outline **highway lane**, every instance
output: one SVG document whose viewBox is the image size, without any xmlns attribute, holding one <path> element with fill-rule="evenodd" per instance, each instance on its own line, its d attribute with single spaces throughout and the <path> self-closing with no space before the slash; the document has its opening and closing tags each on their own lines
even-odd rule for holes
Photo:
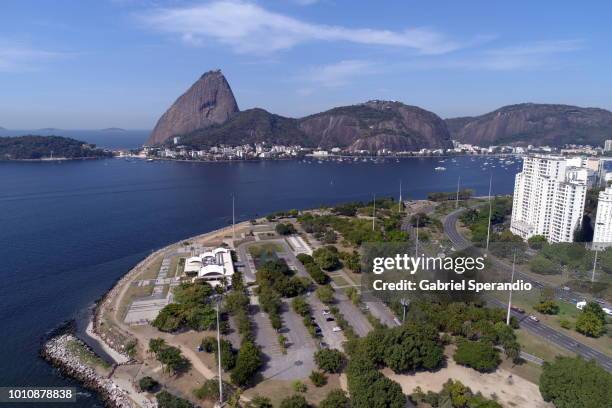
<svg viewBox="0 0 612 408">
<path fill-rule="evenodd" d="M 540 337 L 568 350 L 572 351 L 588 360 L 593 359 L 608 371 L 612 372 L 612 359 L 611 357 L 592 348 L 540 322 L 536 322 L 530 319 L 525 315 L 512 310 L 512 315 L 518 319 L 521 327 Z M 465 249 L 471 246 L 470 242 L 457 231 L 456 224 L 458 217 L 465 209 L 460 209 L 454 211 L 445 217 L 443 224 L 445 232 L 457 250 Z M 531 283 L 542 288 L 543 284 L 522 273 L 517 271 L 515 274 L 525 281 L 533 282 Z M 570 291 L 561 290 L 562 300 L 580 298 L 581 296 Z M 503 308 L 507 308 L 507 303 L 491 298 L 486 299 L 490 303 Z M 511 274 L 510 266 L 500 262 L 495 263 L 506 270 Z"/>
</svg>

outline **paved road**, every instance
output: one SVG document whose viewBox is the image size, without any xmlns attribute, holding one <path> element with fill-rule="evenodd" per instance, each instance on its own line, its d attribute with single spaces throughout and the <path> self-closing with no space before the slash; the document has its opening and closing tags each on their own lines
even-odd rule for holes
<svg viewBox="0 0 612 408">
<path fill-rule="evenodd" d="M 589 360 L 594 359 L 607 370 L 612 372 L 612 358 L 542 323 L 533 321 L 529 319 L 524 315 L 513 311 L 512 315 L 519 319 L 521 327 L 559 346 L 576 353 Z M 457 231 L 456 226 L 457 220 L 459 216 L 465 209 L 458 209 L 446 216 L 443 222 L 444 230 L 447 235 L 457 250 L 465 249 L 471 246 L 471 243 Z M 571 291 L 560 290 L 556 292 L 561 295 L 560 299 L 568 301 L 571 299 L 581 298 L 581 296 Z M 517 271 L 514 273 L 526 282 L 530 282 L 537 287 L 544 287 L 542 283 L 521 272 Z M 496 266 L 510 274 L 511 272 L 511 266 L 497 260 Z M 500 307 L 506 308 L 507 304 L 496 299 L 489 298 L 488 301 Z"/>
</svg>

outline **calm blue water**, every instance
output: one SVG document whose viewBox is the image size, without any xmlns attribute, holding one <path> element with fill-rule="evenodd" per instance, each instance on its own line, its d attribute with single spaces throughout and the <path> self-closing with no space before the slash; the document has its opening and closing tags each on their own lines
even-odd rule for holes
<svg viewBox="0 0 612 408">
<path fill-rule="evenodd" d="M 0 137 L 13 136 L 18 136 L 32 134 L 45 136 L 52 135 L 63 136 L 95 144 L 99 147 L 113 149 L 133 149 L 141 147 L 148 137 L 151 131 L 147 130 L 103 131 L 105 130 L 10 130 L 0 130 Z"/>
<path fill-rule="evenodd" d="M 153 250 L 180 239 L 227 225 L 231 219 L 231 194 L 235 193 L 238 219 L 245 220 L 282 209 L 305 208 L 351 200 L 368 200 L 373 192 L 380 196 L 398 195 L 399 178 L 403 180 L 404 198 L 424 198 L 429 191 L 454 191 L 460 174 L 463 187 L 474 188 L 479 195 L 487 195 L 489 175 L 481 166 L 483 159 L 463 158 L 444 162 L 447 172 L 435 172 L 433 168 L 440 165 L 437 159 L 407 159 L 380 164 L 366 163 L 336 163 L 310 164 L 294 161 L 227 163 L 130 162 L 118 159 L 56 163 L 0 163 L 0 332 L 3 336 L 0 351 L 0 385 L 56 385 L 68 383 L 37 357 L 40 337 L 62 322 L 77 315 L 103 294 L 138 261 Z M 507 169 L 493 168 L 494 194 L 511 193 L 519 163 Z M 94 406 L 95 398 L 83 396 L 75 406 Z"/>
</svg>

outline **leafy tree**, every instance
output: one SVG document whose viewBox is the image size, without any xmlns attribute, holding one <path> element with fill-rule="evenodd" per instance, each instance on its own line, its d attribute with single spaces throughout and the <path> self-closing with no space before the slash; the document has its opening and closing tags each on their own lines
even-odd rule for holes
<svg viewBox="0 0 612 408">
<path fill-rule="evenodd" d="M 540 391 L 545 401 L 550 401 L 558 408 L 598 408 L 608 406 L 612 400 L 612 375 L 599 366 L 596 362 L 592 361 L 587 362 L 581 358 L 558 357 L 551 363 L 545 361 L 539 384 Z"/>
<path fill-rule="evenodd" d="M 306 301 L 303 297 L 295 297 L 292 302 L 292 306 L 293 310 L 301 316 L 305 316 L 310 314 L 310 307 Z"/>
<path fill-rule="evenodd" d="M 606 318 L 606 317 L 605 313 L 602 308 L 598 303 L 592 301 L 587 303 L 584 307 L 582 311 L 584 313 L 591 313 L 595 315 L 601 322 L 605 324 Z"/>
<path fill-rule="evenodd" d="M 324 400 L 319 403 L 319 408 L 349 408 L 350 404 L 349 405 L 349 400 L 344 391 L 340 389 L 335 389 L 330 391 Z"/>
<path fill-rule="evenodd" d="M 322 238 L 322 242 L 326 244 L 333 244 L 337 242 L 337 235 L 332 229 L 326 231 Z"/>
<path fill-rule="evenodd" d="M 439 330 L 431 324 L 411 322 L 398 327 L 377 330 L 370 333 L 361 341 L 360 352 L 368 357 L 374 364 L 387 366 L 398 373 L 421 369 L 434 369 L 440 366 L 444 360 L 443 348 L 439 336 Z"/>
<path fill-rule="evenodd" d="M 278 223 L 275 228 L 276 232 L 280 235 L 289 235 L 294 234 L 297 232 L 293 224 L 289 223 Z"/>
<path fill-rule="evenodd" d="M 543 246 L 547 244 L 547 241 L 545 237 L 541 235 L 535 235 L 531 237 L 527 241 L 530 248 L 535 250 L 539 250 L 543 248 Z"/>
<path fill-rule="evenodd" d="M 159 352 L 162 348 L 166 347 L 166 343 L 164 339 L 160 338 L 151 338 L 149 341 L 149 351 L 155 354 Z"/>
<path fill-rule="evenodd" d="M 328 285 L 324 285 L 317 288 L 316 293 L 317 297 L 325 304 L 329 304 L 333 303 L 334 299 L 334 291 L 332 287 Z"/>
<path fill-rule="evenodd" d="M 302 395 L 293 395 L 282 400 L 280 404 L 280 408 L 307 408 L 310 406 L 309 405 L 306 400 Z"/>
<path fill-rule="evenodd" d="M 296 380 L 292 382 L 292 387 L 295 392 L 304 393 L 308 390 L 307 385 L 298 380 Z"/>
<path fill-rule="evenodd" d="M 314 354 L 314 359 L 318 367 L 322 370 L 329 373 L 337 373 L 341 372 L 344 366 L 345 362 L 345 357 L 343 353 L 338 350 L 334 349 L 321 349 Z"/>
<path fill-rule="evenodd" d="M 561 273 L 561 268 L 556 264 L 547 258 L 542 255 L 538 255 L 530 261 L 529 266 L 532 272 L 544 275 L 552 275 Z"/>
<path fill-rule="evenodd" d="M 151 392 L 158 388 L 159 384 L 156 380 L 149 376 L 145 376 L 140 379 L 138 384 L 140 389 L 147 392 Z"/>
<path fill-rule="evenodd" d="M 374 364 L 363 355 L 358 355 L 350 360 L 347 369 L 347 376 L 349 392 L 351 396 L 351 408 L 403 408 L 406 404 L 406 399 L 399 384 L 383 376 L 376 368 Z"/>
<path fill-rule="evenodd" d="M 454 360 L 459 364 L 467 366 L 481 372 L 488 372 L 494 370 L 498 366 L 501 361 L 499 357 L 499 353 L 490 342 L 482 341 L 474 341 L 464 340 L 459 342 L 456 350 L 453 356 Z"/>
<path fill-rule="evenodd" d="M 313 252 L 313 258 L 316 263 L 321 269 L 328 270 L 332 270 L 336 269 L 340 266 L 340 262 L 339 257 L 337 252 L 335 252 L 328 247 L 324 247 L 318 249 Z"/>
<path fill-rule="evenodd" d="M 302 263 L 309 274 L 314 281 L 319 284 L 325 284 L 329 281 L 329 277 L 321 269 L 315 262 L 311 255 L 303 254 L 299 254 L 297 257 L 300 262 Z"/>
<path fill-rule="evenodd" d="M 243 342 L 238 352 L 235 366 L 231 373 L 231 379 L 236 385 L 241 386 L 246 385 L 252 381 L 255 374 L 258 371 L 262 364 L 261 353 L 258 347 L 251 341 L 248 340 Z"/>
<path fill-rule="evenodd" d="M 231 314 L 233 314 L 240 310 L 247 308 L 250 303 L 249 297 L 241 290 L 233 290 L 228 292 L 224 299 L 224 305 L 226 310 Z M 234 284 L 233 286 L 235 289 L 236 287 Z"/>
<path fill-rule="evenodd" d="M 559 313 L 559 305 L 554 300 L 550 300 L 546 299 L 539 302 L 539 303 L 534 306 L 534 309 L 539 312 L 545 314 L 554 315 Z"/>
<path fill-rule="evenodd" d="M 173 332 L 183 328 L 187 328 L 199 331 L 209 329 L 216 328 L 216 313 L 209 301 L 213 291 L 212 287 L 208 283 L 202 282 L 196 282 L 194 283 L 183 283 L 174 289 L 174 299 L 176 303 L 169 304 L 162 309 L 156 318 L 152 323 L 153 326 L 164 332 Z"/>
<path fill-rule="evenodd" d="M 186 371 L 190 368 L 191 364 L 182 354 L 178 348 L 171 346 L 166 346 L 156 353 L 156 358 L 161 362 L 163 367 L 165 371 L 169 371 L 173 373 L 177 373 Z"/>
<path fill-rule="evenodd" d="M 578 317 L 576 321 L 576 331 L 590 337 L 599 337 L 606 332 L 605 321 L 603 321 L 594 313 L 590 311 L 585 311 L 583 310 Z"/>
<path fill-rule="evenodd" d="M 159 408 L 193 408 L 193 404 L 187 400 L 176 396 L 164 390 L 156 394 L 157 403 Z"/>
<path fill-rule="evenodd" d="M 244 407 L 246 408 L 273 408 L 273 406 L 270 399 L 262 396 L 256 395 L 256 396 L 252 398 L 250 402 Z"/>
<path fill-rule="evenodd" d="M 315 371 L 313 370 L 310 375 L 309 377 L 312 382 L 316 387 L 320 387 L 326 384 L 327 382 L 327 378 L 324 373 L 323 373 L 319 371 Z"/>
</svg>

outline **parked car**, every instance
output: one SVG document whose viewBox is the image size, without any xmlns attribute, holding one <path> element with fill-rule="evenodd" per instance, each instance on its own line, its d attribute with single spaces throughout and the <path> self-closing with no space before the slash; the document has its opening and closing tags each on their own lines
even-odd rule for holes
<svg viewBox="0 0 612 408">
<path fill-rule="evenodd" d="M 329 345 L 328 344 L 324 342 L 320 342 L 320 347 L 324 349 L 330 348 L 329 347 Z"/>
<path fill-rule="evenodd" d="M 332 331 L 335 332 L 339 332 L 343 330 L 339 327 L 337 326 L 333 328 Z"/>
<path fill-rule="evenodd" d="M 511 306 L 511 310 L 512 310 L 518 313 L 523 314 L 525 313 L 525 310 L 521 308 L 515 306 Z"/>
<path fill-rule="evenodd" d="M 325 316 L 329 315 L 332 313 L 327 309 L 326 309 L 322 311 L 322 314 Z"/>
<path fill-rule="evenodd" d="M 336 320 L 332 317 L 327 317 L 326 320 L 327 322 L 331 322 Z"/>
<path fill-rule="evenodd" d="M 536 316 L 532 315 L 531 316 L 530 314 L 528 318 L 533 321 L 535 322 L 539 322 L 539 320 Z"/>
</svg>

